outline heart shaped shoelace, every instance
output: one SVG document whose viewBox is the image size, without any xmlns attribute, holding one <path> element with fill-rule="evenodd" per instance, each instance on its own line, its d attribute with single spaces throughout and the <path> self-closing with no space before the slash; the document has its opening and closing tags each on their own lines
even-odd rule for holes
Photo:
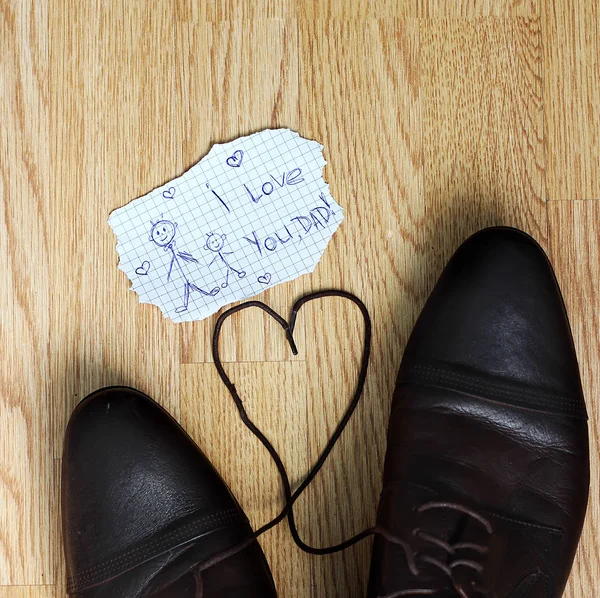
<svg viewBox="0 0 600 598">
<path fill-rule="evenodd" d="M 315 555 L 327 555 L 341 551 L 372 535 L 379 535 L 387 541 L 403 548 L 409 570 L 415 577 L 419 576 L 418 560 L 439 569 L 448 576 L 451 587 L 459 598 L 472 598 L 471 591 L 483 592 L 474 582 L 469 590 L 455 582 L 453 574 L 456 568 L 467 567 L 480 574 L 483 566 L 473 560 L 459 559 L 446 563 L 427 555 L 415 553 L 409 542 L 397 537 L 378 525 L 364 530 L 339 544 L 322 548 L 310 546 L 303 541 L 297 529 L 293 507 L 295 503 L 320 471 L 351 418 L 361 398 L 365 383 L 371 351 L 372 324 L 367 308 L 361 300 L 353 294 L 340 290 L 323 290 L 303 296 L 293 305 L 289 322 L 262 301 L 249 301 L 228 309 L 218 318 L 213 332 L 212 351 L 215 366 L 220 377 L 230 393 L 243 423 L 259 440 L 268 451 L 278 471 L 283 486 L 285 503 L 284 507 L 278 515 L 255 531 L 248 539 L 228 550 L 217 555 L 200 565 L 199 571 L 207 569 L 248 547 L 260 536 L 287 518 L 293 540 L 302 551 Z M 327 297 L 338 297 L 349 300 L 358 306 L 364 319 L 363 349 L 360 368 L 354 393 L 345 412 L 322 452 L 302 483 L 292 492 L 289 476 L 280 456 L 270 441 L 247 414 L 242 400 L 235 386 L 224 369 L 219 352 L 219 341 L 222 328 L 226 320 L 236 313 L 249 308 L 260 308 L 282 326 L 293 354 L 297 356 L 298 350 L 293 337 L 297 316 L 302 306 L 308 302 Z M 417 528 L 413 533 L 424 541 L 443 549 L 452 558 L 458 549 L 469 549 L 481 554 L 488 552 L 486 547 L 474 544 L 450 544 Z M 493 530 L 489 521 L 469 508 L 454 503 L 430 502 L 421 506 L 418 511 L 434 509 L 450 509 L 471 517 L 480 523 L 490 535 Z M 395 591 L 379 598 L 396 598 L 408 596 L 432 596 L 441 589 L 425 588 Z"/>
</svg>

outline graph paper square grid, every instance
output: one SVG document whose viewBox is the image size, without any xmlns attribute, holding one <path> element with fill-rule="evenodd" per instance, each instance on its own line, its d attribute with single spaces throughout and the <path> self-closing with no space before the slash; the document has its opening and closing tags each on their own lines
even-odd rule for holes
<svg viewBox="0 0 600 598">
<path fill-rule="evenodd" d="M 111 213 L 109 223 L 117 238 L 119 268 L 125 272 L 141 302 L 157 305 L 165 316 L 176 322 L 199 320 L 207 317 L 229 303 L 259 294 L 267 288 L 296 278 L 313 270 L 343 218 L 343 210 L 331 196 L 322 175 L 326 162 L 320 144 L 288 129 L 263 130 L 225 144 L 215 144 L 203 159 L 182 175 Z"/>
</svg>

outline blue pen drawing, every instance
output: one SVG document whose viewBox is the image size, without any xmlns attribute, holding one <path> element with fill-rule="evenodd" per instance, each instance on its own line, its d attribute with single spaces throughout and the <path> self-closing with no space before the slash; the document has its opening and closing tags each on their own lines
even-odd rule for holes
<svg viewBox="0 0 600 598">
<path fill-rule="evenodd" d="M 236 150 L 232 155 L 227 158 L 226 162 L 228 166 L 235 167 L 240 167 L 242 163 L 244 154 L 243 150 Z"/>
<path fill-rule="evenodd" d="M 167 277 L 167 282 L 169 282 L 174 271 L 178 271 L 184 282 L 184 286 L 183 305 L 176 308 L 176 313 L 182 313 L 188 310 L 189 299 L 191 291 L 196 291 L 206 296 L 215 296 L 219 291 L 218 286 L 209 291 L 205 291 L 189 280 L 188 274 L 183 266 L 184 263 L 198 263 L 198 260 L 188 253 L 184 251 L 176 251 L 175 244 L 175 238 L 178 224 L 167 220 L 162 219 L 151 223 L 150 240 L 158 246 L 171 254 L 171 260 Z"/>
<path fill-rule="evenodd" d="M 212 194 L 216 197 L 225 208 L 229 214 L 230 210 L 231 211 L 229 207 L 222 197 L 214 190 L 212 189 L 211 188 L 209 183 L 206 183 L 206 187 L 211 190 Z"/>
<path fill-rule="evenodd" d="M 248 184 L 243 185 L 252 202 L 257 204 L 263 196 L 267 197 L 272 195 L 274 191 L 280 190 L 287 186 L 289 188 L 304 182 L 305 180 L 302 174 L 302 168 L 296 167 L 288 171 L 284 170 L 281 175 L 281 178 L 273 176 L 273 174 L 269 174 L 270 179 L 274 182 L 267 180 L 260 185 L 261 193 L 255 190 L 254 192 Z"/>
<path fill-rule="evenodd" d="M 150 262 L 146 260 L 144 261 L 143 261 L 142 265 L 136 268 L 135 272 L 139 275 L 148 275 L 148 273 L 150 269 Z"/>
<path fill-rule="evenodd" d="M 236 274 L 238 278 L 242 278 L 246 276 L 246 272 L 242 270 L 239 270 L 231 266 L 228 260 L 225 256 L 231 255 L 234 252 L 228 252 L 224 251 L 226 235 L 210 232 L 207 237 L 205 248 L 215 254 L 209 266 L 218 260 L 226 267 L 226 279 L 221 285 L 222 289 L 228 287 L 230 273 L 232 272 Z"/>
<path fill-rule="evenodd" d="M 344 209 L 335 201 L 323 176 L 326 163 L 323 146 L 316 140 L 307 139 L 288 129 L 267 129 L 228 142 L 215 144 L 205 156 L 183 173 L 111 212 L 109 223 L 116 236 L 119 267 L 131 281 L 131 289 L 139 295 L 140 302 L 154 304 L 173 322 L 188 322 L 205 318 L 229 303 L 245 299 L 313 271 L 344 218 Z M 347 176 L 345 172 L 335 173 L 330 167 L 330 176 Z"/>
<path fill-rule="evenodd" d="M 289 243 L 294 244 L 302 241 L 305 236 L 325 230 L 336 215 L 332 208 L 331 201 L 328 201 L 324 194 L 319 194 L 320 202 L 307 207 L 306 211 L 299 213 L 285 221 L 280 221 L 280 228 L 275 230 L 271 229 L 266 237 L 262 237 L 254 230 L 242 238 L 255 248 L 258 258 L 282 249 Z"/>
</svg>

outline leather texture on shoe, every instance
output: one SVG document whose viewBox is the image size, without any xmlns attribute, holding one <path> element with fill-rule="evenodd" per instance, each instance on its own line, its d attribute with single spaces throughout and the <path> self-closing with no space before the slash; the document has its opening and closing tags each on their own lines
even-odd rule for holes
<svg viewBox="0 0 600 598">
<path fill-rule="evenodd" d="M 80 403 L 73 413 L 66 432 L 62 478 L 62 500 L 63 530 L 68 578 L 68 592 L 79 598 L 213 598 L 277 596 L 265 557 L 256 541 L 237 554 L 201 572 L 202 563 L 248 539 L 252 531 L 247 519 L 226 485 L 196 445 L 171 416 L 143 393 L 130 388 L 110 387 L 96 392 Z"/>
<path fill-rule="evenodd" d="M 589 471 L 587 417 L 569 323 L 554 273 L 542 249 L 530 236 L 514 229 L 501 227 L 483 230 L 466 241 L 453 256 L 427 302 L 409 340 L 398 376 L 389 424 L 383 488 L 378 513 L 378 524 L 395 537 L 405 539 L 407 548 L 379 537 L 374 541 L 368 598 L 392 595 L 431 595 L 450 598 L 559 598 L 566 584 L 583 524 L 588 497 Z M 409 555 L 415 555 L 418 574 L 409 569 Z M 434 589 L 434 594 L 417 594 L 416 589 Z"/>
</svg>

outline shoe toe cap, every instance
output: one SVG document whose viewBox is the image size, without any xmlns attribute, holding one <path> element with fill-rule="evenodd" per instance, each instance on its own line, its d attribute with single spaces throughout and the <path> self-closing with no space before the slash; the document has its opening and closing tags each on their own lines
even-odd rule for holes
<svg viewBox="0 0 600 598">
<path fill-rule="evenodd" d="M 98 391 L 81 402 L 74 412 L 67 428 L 63 458 L 62 503 L 65 549 L 70 575 L 99 568 L 94 565 L 119 559 L 125 561 L 124 553 L 134 562 L 143 561 L 145 557 L 170 548 L 193 533 L 238 521 L 246 528 L 246 519 L 224 482 L 195 444 L 171 416 L 145 394 L 130 388 L 114 387 Z"/>
<path fill-rule="evenodd" d="M 468 239 L 452 257 L 421 313 L 407 346 L 402 368 L 406 372 L 416 369 L 432 377 L 440 376 L 448 381 L 477 380 L 480 386 L 508 389 L 508 393 L 522 395 L 521 402 L 528 403 L 527 396 L 546 397 L 549 407 L 563 399 L 566 406 L 584 409 L 578 367 L 569 324 L 560 292 L 551 266 L 543 250 L 531 237 L 515 229 L 498 227 L 483 230 Z"/>
</svg>

